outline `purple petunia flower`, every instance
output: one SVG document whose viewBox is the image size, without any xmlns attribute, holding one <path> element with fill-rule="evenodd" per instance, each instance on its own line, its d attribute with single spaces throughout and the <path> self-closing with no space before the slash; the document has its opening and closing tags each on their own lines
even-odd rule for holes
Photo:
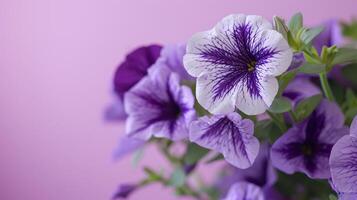
<svg viewBox="0 0 357 200">
<path fill-rule="evenodd" d="M 120 159 L 126 155 L 135 151 L 139 149 L 144 146 L 146 141 L 134 138 L 130 138 L 130 137 L 125 136 L 121 138 L 120 138 L 118 146 L 114 152 L 114 158 L 116 159 Z"/>
<path fill-rule="evenodd" d="M 176 73 L 172 73 L 167 67 L 161 66 L 156 66 L 149 69 L 149 74 L 133 87 L 130 91 L 125 94 L 124 103 L 125 101 L 125 111 L 129 114 L 126 123 L 126 132 L 128 136 L 140 139 L 147 140 L 152 136 L 161 137 L 165 137 L 173 140 L 177 140 L 185 138 L 188 136 L 188 125 L 195 117 L 195 111 L 193 108 L 194 102 L 194 98 L 190 89 L 185 86 L 180 86 L 179 81 L 179 77 Z"/>
<path fill-rule="evenodd" d="M 330 177 L 330 171 L 328 161 L 332 147 L 338 139 L 347 133 L 348 128 L 344 127 L 344 115 L 336 104 L 328 101 L 329 100 L 323 100 L 320 104 L 306 120 L 299 124 L 292 127 L 274 143 L 271 152 L 271 156 L 273 165 L 286 173 L 291 174 L 297 171 L 302 172 L 309 176 L 311 178 L 318 178 L 325 179 Z"/>
<path fill-rule="evenodd" d="M 287 98 L 291 100 L 292 106 L 294 106 L 302 100 L 307 98 L 321 93 L 320 89 L 310 81 L 310 77 L 304 76 L 299 76 L 294 79 L 294 80 L 290 82 L 284 91 L 282 95 Z"/>
<path fill-rule="evenodd" d="M 342 43 L 343 39 L 341 28 L 338 21 L 334 19 L 330 19 L 332 20 L 327 21 L 323 24 L 324 30 L 313 40 L 313 44 L 319 53 L 320 52 L 322 51 L 323 46 L 328 46 L 339 45 Z"/>
<path fill-rule="evenodd" d="M 330 160 L 331 176 L 335 190 L 336 190 L 348 199 L 347 196 L 357 196 L 357 135 L 357 117 L 355 117 L 351 125 L 350 130 L 350 134 L 342 137 L 333 147 L 331 153 Z"/>
<path fill-rule="evenodd" d="M 242 119 L 240 115 L 236 113 L 231 113 L 227 115 L 215 115 L 210 118 L 206 116 L 201 118 L 198 120 L 191 123 L 190 130 L 190 140 L 206 148 L 213 149 L 221 153 L 229 163 L 239 168 L 247 168 L 251 166 L 256 158 L 259 150 L 259 141 L 253 136 L 254 126 L 253 121 L 246 119 Z"/>
<path fill-rule="evenodd" d="M 223 171 L 223 177 L 220 178 L 217 184 L 217 187 L 222 195 L 226 195 L 228 190 L 230 186 L 237 182 L 246 182 L 254 184 L 262 188 L 265 197 L 268 199 L 274 194 L 277 193 L 273 187 L 277 179 L 276 173 L 271 163 L 270 156 L 269 157 L 270 149 L 268 143 L 263 143 L 260 148 L 259 153 L 254 163 L 250 168 L 246 169 L 240 169 L 230 166 L 225 167 Z M 278 200 L 280 198 L 276 197 L 274 199 Z"/>
<path fill-rule="evenodd" d="M 228 193 L 228 194 L 224 200 L 265 200 L 265 198 L 263 192 L 260 187 L 255 185 L 251 183 L 243 182 L 239 182 L 233 185 L 232 185 Z"/>
<path fill-rule="evenodd" d="M 162 47 L 158 45 L 150 45 L 146 46 L 140 47 L 131 52 L 127 55 L 125 60 L 119 65 L 115 72 L 113 82 L 116 98 L 115 102 L 111 106 L 106 109 L 105 114 L 105 118 L 108 120 L 114 120 L 114 121 L 126 119 L 127 115 L 125 112 L 123 103 L 124 94 L 137 83 L 145 76 L 147 75 L 147 71 L 156 61 L 159 57 L 160 53 Z"/>
<path fill-rule="evenodd" d="M 118 188 L 114 195 L 113 195 L 112 199 L 114 200 L 119 199 L 119 200 L 123 199 L 127 199 L 131 193 L 135 191 L 136 190 L 138 186 L 135 184 L 120 184 Z"/>
<path fill-rule="evenodd" d="M 188 43 L 187 48 L 187 52 L 184 58 L 184 65 L 189 74 L 197 78 L 196 94 L 198 102 L 206 109 L 212 113 L 217 114 L 226 114 L 234 111 L 236 107 L 243 112 L 250 115 L 261 114 L 270 106 L 278 91 L 278 83 L 275 77 L 286 71 L 290 64 L 292 59 L 292 52 L 287 42 L 280 33 L 273 30 L 271 23 L 260 16 L 238 14 L 227 16 L 221 21 L 211 30 L 194 35 Z"/>
<path fill-rule="evenodd" d="M 175 45 L 165 45 L 162 50 L 160 56 L 155 64 L 156 65 L 163 65 L 169 68 L 172 72 L 176 72 L 180 77 L 183 80 L 194 80 L 194 77 L 190 76 L 185 69 L 183 65 L 183 58 L 186 52 L 186 45 L 181 44 L 177 44 Z"/>
</svg>

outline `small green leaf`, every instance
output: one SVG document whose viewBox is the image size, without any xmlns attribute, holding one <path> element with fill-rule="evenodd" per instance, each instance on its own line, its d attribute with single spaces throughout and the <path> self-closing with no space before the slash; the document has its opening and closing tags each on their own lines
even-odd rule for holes
<svg viewBox="0 0 357 200">
<path fill-rule="evenodd" d="M 295 70 L 292 70 L 285 73 L 279 77 L 279 89 L 278 96 L 282 96 L 281 95 L 287 86 L 291 81 L 292 80 L 294 79 L 297 73 L 297 72 L 296 68 Z"/>
<path fill-rule="evenodd" d="M 285 39 L 287 39 L 287 34 L 289 30 L 289 29 L 286 24 L 284 20 L 284 19 L 281 18 L 277 16 L 274 16 L 273 21 L 274 19 L 274 24 L 275 30 L 282 34 Z"/>
<path fill-rule="evenodd" d="M 147 175 L 149 180 L 152 181 L 157 181 L 162 179 L 161 175 L 156 172 L 153 170 L 147 167 L 144 167 L 144 170 Z"/>
<path fill-rule="evenodd" d="M 334 194 L 330 194 L 329 196 L 329 200 L 338 200 L 338 199 Z"/>
<path fill-rule="evenodd" d="M 315 109 L 322 99 L 322 95 L 320 94 L 316 95 L 315 95 L 303 100 L 298 103 L 294 111 L 298 121 L 301 121 L 310 115 Z"/>
<path fill-rule="evenodd" d="M 183 169 L 179 167 L 177 167 L 173 172 L 168 182 L 169 185 L 176 187 L 180 187 L 184 185 L 186 179 L 186 175 Z"/>
<path fill-rule="evenodd" d="M 323 72 L 327 69 L 326 68 L 324 64 L 316 64 L 306 63 L 304 64 L 300 67 L 298 68 L 300 72 L 308 74 L 318 74 Z"/>
<path fill-rule="evenodd" d="M 318 26 L 320 27 L 311 28 L 303 32 L 301 36 L 301 40 L 306 44 L 310 43 L 313 39 L 321 33 L 324 29 L 322 26 Z"/>
<path fill-rule="evenodd" d="M 137 167 L 144 154 L 144 148 L 139 148 L 141 149 L 136 150 L 133 155 L 132 160 L 132 165 L 133 167 Z"/>
<path fill-rule="evenodd" d="M 292 32 L 293 33 L 296 35 L 299 30 L 303 27 L 303 17 L 301 13 L 299 12 L 292 16 L 292 17 L 289 22 L 289 28 Z"/>
<path fill-rule="evenodd" d="M 202 147 L 194 143 L 190 143 L 187 148 L 186 152 L 183 158 L 186 165 L 187 164 L 194 164 L 204 157 L 209 151 L 209 150 Z"/>
<path fill-rule="evenodd" d="M 339 48 L 332 63 L 334 65 L 339 64 L 356 63 L 357 63 L 357 49 L 349 48 Z"/>
<path fill-rule="evenodd" d="M 344 78 L 351 83 L 352 83 L 353 86 L 357 86 L 357 77 L 356 79 L 357 71 L 357 63 L 353 63 L 348 65 L 347 65 L 342 68 L 341 67 L 341 71 L 342 73 Z"/>
<path fill-rule="evenodd" d="M 273 121 L 269 119 L 264 120 L 258 121 L 255 124 L 254 135 L 261 141 L 263 141 L 267 139 L 268 138 L 271 131 L 273 127 Z"/>
<path fill-rule="evenodd" d="M 270 112 L 275 113 L 282 113 L 287 112 L 291 110 L 291 103 L 287 98 L 283 97 L 279 97 L 275 98 L 272 104 L 269 109 Z"/>
</svg>

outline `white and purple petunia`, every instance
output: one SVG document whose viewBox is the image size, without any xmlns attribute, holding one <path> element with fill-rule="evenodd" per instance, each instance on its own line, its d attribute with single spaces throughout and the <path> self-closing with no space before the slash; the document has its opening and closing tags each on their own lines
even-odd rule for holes
<svg viewBox="0 0 357 200">
<path fill-rule="evenodd" d="M 357 141 L 357 117 L 355 117 L 351 125 L 350 130 L 350 134 L 342 137 L 333 147 L 331 153 L 330 160 L 331 176 L 334 187 L 337 192 L 341 193 L 341 196 L 344 196 L 345 199 L 353 200 L 357 198 Z M 351 196 L 356 198 L 347 198 Z"/>
<path fill-rule="evenodd" d="M 238 182 L 231 186 L 231 187 L 227 195 L 223 200 L 265 200 L 264 194 L 260 187 L 255 185 L 251 183 L 245 182 Z"/>
<path fill-rule="evenodd" d="M 154 66 L 149 69 L 149 74 L 145 77 L 130 90 L 126 93 L 124 98 L 125 106 L 125 111 L 129 114 L 126 123 L 126 132 L 129 137 L 145 140 L 148 140 L 151 136 L 168 138 L 172 140 L 179 140 L 188 137 L 188 124 L 196 118 L 194 107 L 194 98 L 192 94 L 191 89 L 185 86 L 181 86 L 179 76 L 166 67 L 161 65 L 159 66 Z"/>
<path fill-rule="evenodd" d="M 211 30 L 194 35 L 187 44 L 187 51 L 184 57 L 184 65 L 189 74 L 197 78 L 196 94 L 198 102 L 206 109 L 214 114 L 226 114 L 234 111 L 236 107 L 246 114 L 250 115 L 261 114 L 271 105 L 278 91 L 278 83 L 275 77 L 281 74 L 287 70 L 292 60 L 292 52 L 287 42 L 282 35 L 272 28 L 272 24 L 260 16 L 239 14 L 235 15 L 230 15 L 224 18 Z"/>
<path fill-rule="evenodd" d="M 215 115 L 211 117 L 206 116 L 192 122 L 190 126 L 190 140 L 206 148 L 215 150 L 223 154 L 227 162 L 239 168 L 245 169 L 251 166 L 256 158 L 259 151 L 259 140 L 253 135 L 254 125 L 252 121 L 248 119 L 242 119 L 240 115 L 236 113 L 231 113 L 226 115 Z"/>
<path fill-rule="evenodd" d="M 344 126 L 344 116 L 342 112 L 336 104 L 328 101 L 329 100 L 323 100 L 320 104 L 312 113 L 308 118 L 301 123 L 296 125 L 291 128 L 274 143 L 271 152 L 272 163 L 277 168 L 289 174 L 296 172 L 303 172 L 311 178 L 326 179 L 330 177 L 329 158 L 332 147 L 340 138 L 348 133 L 348 128 Z"/>
</svg>

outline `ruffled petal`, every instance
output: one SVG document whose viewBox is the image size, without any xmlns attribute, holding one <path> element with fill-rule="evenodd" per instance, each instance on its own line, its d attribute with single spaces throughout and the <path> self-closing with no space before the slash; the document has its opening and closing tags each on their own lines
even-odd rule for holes
<svg viewBox="0 0 357 200">
<path fill-rule="evenodd" d="M 265 200 L 265 198 L 263 192 L 260 187 L 257 186 L 253 184 L 245 182 L 239 182 L 233 185 L 232 185 L 228 193 L 228 194 L 224 200 Z"/>
<path fill-rule="evenodd" d="M 350 135 L 354 137 L 357 137 L 357 116 L 355 117 L 354 118 L 351 124 L 350 129 Z"/>
<path fill-rule="evenodd" d="M 346 135 L 339 140 L 333 147 L 331 153 L 330 160 L 331 174 L 334 185 L 338 192 L 349 193 L 357 193 L 357 186 L 356 188 L 357 182 L 357 138 Z"/>
<path fill-rule="evenodd" d="M 139 149 L 144 146 L 145 142 L 145 140 L 141 140 L 124 136 L 120 140 L 118 146 L 114 152 L 114 158 L 116 159 L 120 159 L 126 155 L 131 153 Z"/>
<path fill-rule="evenodd" d="M 212 116 L 211 118 L 205 117 L 191 123 L 190 130 L 190 140 L 206 148 L 212 149 L 222 153 L 227 161 L 231 164 L 239 168 L 247 168 L 251 166 L 256 158 L 259 150 L 259 142 L 253 135 L 254 123 L 249 120 L 242 120 L 240 116 L 236 113 L 232 113 L 227 115 L 222 115 Z"/>
</svg>

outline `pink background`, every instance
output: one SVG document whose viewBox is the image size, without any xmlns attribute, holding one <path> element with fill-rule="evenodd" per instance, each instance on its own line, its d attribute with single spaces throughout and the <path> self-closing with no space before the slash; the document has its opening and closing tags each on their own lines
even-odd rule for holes
<svg viewBox="0 0 357 200">
<path fill-rule="evenodd" d="M 139 180 L 142 174 L 139 168 L 132 168 L 129 157 L 117 163 L 112 161 L 111 154 L 122 131 L 123 125 L 103 122 L 102 113 L 103 109 L 111 100 L 111 78 L 116 66 L 122 59 L 126 52 L 139 45 L 154 42 L 167 43 L 184 42 L 195 32 L 208 29 L 224 16 L 234 12 L 263 15 L 268 18 L 277 15 L 287 17 L 298 11 L 302 11 L 308 24 L 316 24 L 330 18 L 350 19 L 352 15 L 356 16 L 357 0 L 328 1 L 324 0 L 274 0 L 270 1 L 246 0 L 175 0 L 15 0 L 0 0 L 0 6 L 0 146 L 0 200 L 104 200 L 109 198 L 119 182 L 123 182 Z M 158 185 L 154 185 L 144 189 L 133 195 L 131 199 L 172 199 L 170 191 Z M 162 166 L 163 162 L 154 149 L 150 149 L 142 163 L 153 166 Z"/>
</svg>

